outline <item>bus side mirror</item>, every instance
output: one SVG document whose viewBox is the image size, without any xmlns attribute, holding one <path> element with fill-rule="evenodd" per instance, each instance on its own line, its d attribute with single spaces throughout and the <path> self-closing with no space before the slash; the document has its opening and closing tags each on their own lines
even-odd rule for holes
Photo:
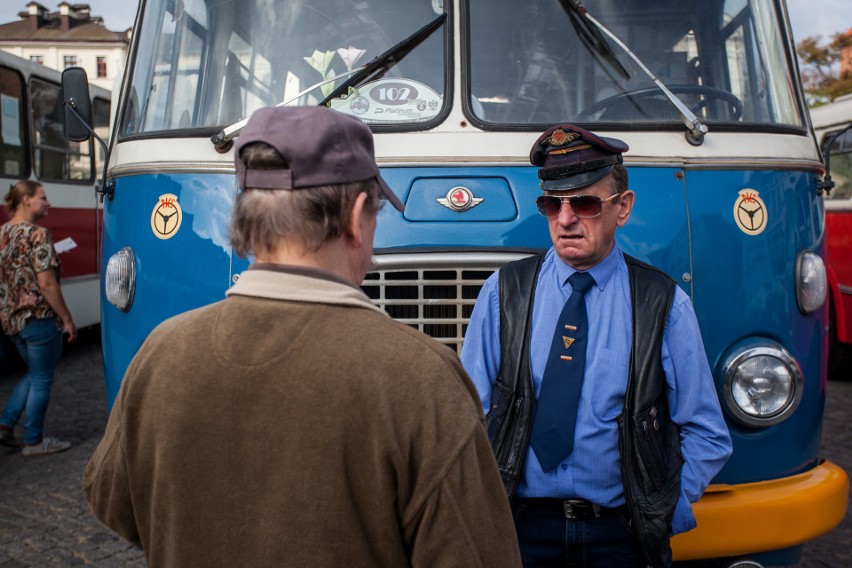
<svg viewBox="0 0 852 568">
<path fill-rule="evenodd" d="M 824 191 L 827 196 L 836 185 L 831 176 L 831 170 L 830 161 L 832 153 L 832 146 L 836 145 L 836 150 L 835 154 L 847 153 L 852 151 L 852 137 L 848 137 L 847 134 L 852 128 L 852 123 L 850 123 L 841 130 L 827 135 L 824 139 L 821 147 L 825 165 L 825 171 L 823 180 L 817 182 L 817 192 L 819 196 Z"/>
<path fill-rule="evenodd" d="M 88 81 L 86 71 L 80 67 L 69 67 L 64 70 L 61 76 L 63 103 L 65 107 L 65 128 L 66 138 L 75 142 L 82 142 L 89 139 L 91 131 L 92 112 Z"/>
</svg>

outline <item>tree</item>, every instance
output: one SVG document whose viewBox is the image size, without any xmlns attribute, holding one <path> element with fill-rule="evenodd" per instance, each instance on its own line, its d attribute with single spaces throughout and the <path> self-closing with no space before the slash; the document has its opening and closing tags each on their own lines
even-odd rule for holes
<svg viewBox="0 0 852 568">
<path fill-rule="evenodd" d="M 805 38 L 797 44 L 797 53 L 802 65 L 801 72 L 803 85 L 811 106 L 818 106 L 832 101 L 843 94 L 852 93 L 852 71 L 847 70 L 841 77 L 835 70 L 838 63 L 841 59 L 844 50 L 852 50 L 852 33 L 848 32 L 835 33 L 829 42 L 823 46 L 822 38 L 815 36 Z"/>
</svg>

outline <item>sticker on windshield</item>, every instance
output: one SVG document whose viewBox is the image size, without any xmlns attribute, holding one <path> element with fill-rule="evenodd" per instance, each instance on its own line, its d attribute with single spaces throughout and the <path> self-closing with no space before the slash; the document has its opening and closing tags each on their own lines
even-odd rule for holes
<svg viewBox="0 0 852 568">
<path fill-rule="evenodd" d="M 332 108 L 341 112 L 355 116 L 370 124 L 410 122 L 421 122 L 429 120 L 438 115 L 442 106 L 441 96 L 427 85 L 412 80 L 400 78 L 385 78 L 362 86 L 345 98 L 334 99 L 331 103 Z"/>
<path fill-rule="evenodd" d="M 759 196 L 759 192 L 753 189 L 744 189 L 739 191 L 739 197 L 735 202 L 733 210 L 734 218 L 739 228 L 746 234 L 752 236 L 759 235 L 765 229 L 767 222 L 767 212 L 765 204 Z"/>
<path fill-rule="evenodd" d="M 160 196 L 151 214 L 151 224 L 152 230 L 155 236 L 160 239 L 165 240 L 170 238 L 176 234 L 180 227 L 182 219 L 182 210 L 178 202 L 177 196 L 170 194 L 165 194 Z"/>
</svg>

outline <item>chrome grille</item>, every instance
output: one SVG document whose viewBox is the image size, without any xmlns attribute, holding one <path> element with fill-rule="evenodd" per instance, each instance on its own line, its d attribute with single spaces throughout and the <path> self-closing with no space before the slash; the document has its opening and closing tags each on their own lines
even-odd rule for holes
<svg viewBox="0 0 852 568">
<path fill-rule="evenodd" d="M 431 336 L 440 342 L 449 345 L 459 352 L 476 299 L 485 280 L 502 265 L 511 260 L 522 258 L 526 254 L 450 253 L 382 255 L 376 258 L 376 270 L 368 273 L 362 285 L 364 292 L 393 318 Z"/>
</svg>

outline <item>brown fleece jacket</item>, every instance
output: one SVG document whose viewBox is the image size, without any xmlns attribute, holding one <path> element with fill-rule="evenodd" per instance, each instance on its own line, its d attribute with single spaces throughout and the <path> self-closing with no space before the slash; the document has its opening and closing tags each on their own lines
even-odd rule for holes
<svg viewBox="0 0 852 568">
<path fill-rule="evenodd" d="M 85 471 L 84 490 L 94 513 L 118 534 L 143 547 L 150 567 L 374 566 L 473 567 L 521 566 L 511 514 L 488 442 L 477 394 L 453 352 L 377 310 L 359 290 L 322 277 L 250 269 L 223 301 L 173 318 L 153 331 L 130 365 L 103 438 Z"/>
</svg>

